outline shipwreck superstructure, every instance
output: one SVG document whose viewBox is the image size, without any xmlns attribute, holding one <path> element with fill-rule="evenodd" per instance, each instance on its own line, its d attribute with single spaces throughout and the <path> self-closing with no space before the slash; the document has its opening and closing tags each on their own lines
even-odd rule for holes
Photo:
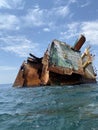
<svg viewBox="0 0 98 130">
<path fill-rule="evenodd" d="M 37 57 L 32 54 L 30 54 L 30 57 L 28 57 L 26 62 L 23 62 L 20 68 L 14 83 L 13 86 L 20 87 L 25 87 L 25 86 L 29 87 L 45 85 L 45 86 L 50 85 L 64 85 L 77 84 L 88 83 L 92 83 L 96 82 L 96 74 L 93 67 L 93 56 L 90 52 L 90 47 L 86 48 L 83 54 L 82 55 L 80 50 L 86 39 L 82 34 L 77 40 L 74 46 L 72 47 L 65 43 L 57 40 L 53 40 L 51 44 L 49 46 L 44 54 L 44 56 L 40 58 Z"/>
</svg>

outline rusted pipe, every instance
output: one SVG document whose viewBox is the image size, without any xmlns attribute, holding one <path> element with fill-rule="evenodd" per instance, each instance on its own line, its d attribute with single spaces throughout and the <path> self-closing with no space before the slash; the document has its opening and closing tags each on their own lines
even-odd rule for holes
<svg viewBox="0 0 98 130">
<path fill-rule="evenodd" d="M 79 51 L 86 40 L 86 37 L 85 39 L 84 35 L 81 34 L 79 38 L 77 40 L 73 48 L 74 50 Z"/>
</svg>

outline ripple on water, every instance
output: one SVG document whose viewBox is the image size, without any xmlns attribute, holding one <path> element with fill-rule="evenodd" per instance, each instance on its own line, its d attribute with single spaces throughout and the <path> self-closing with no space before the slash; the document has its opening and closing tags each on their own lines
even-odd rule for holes
<svg viewBox="0 0 98 130">
<path fill-rule="evenodd" d="M 98 89 L 96 85 L 89 84 L 87 85 L 66 86 L 60 87 L 61 86 L 54 87 L 50 87 L 30 88 L 25 88 L 21 89 L 13 88 L 10 86 L 4 88 L 4 86 L 0 87 L 0 129 L 3 130 L 52 130 L 50 129 L 57 130 L 97 130 L 98 128 Z"/>
</svg>

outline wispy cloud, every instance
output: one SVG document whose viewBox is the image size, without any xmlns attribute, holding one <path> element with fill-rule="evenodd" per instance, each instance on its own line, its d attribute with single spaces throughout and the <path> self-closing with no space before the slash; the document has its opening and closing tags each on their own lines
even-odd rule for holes
<svg viewBox="0 0 98 130">
<path fill-rule="evenodd" d="M 67 0 L 69 1 L 61 0 L 56 0 L 55 3 L 57 5 L 63 5 L 64 4 L 69 5 L 73 3 L 76 3 L 78 1 L 76 0 Z"/>
<path fill-rule="evenodd" d="M 37 5 L 38 6 L 34 6 L 32 9 L 28 9 L 25 14 L 24 12 L 22 15 L 18 15 L 20 16 L 10 13 L 0 13 L 0 29 L 7 30 L 19 30 L 20 28 L 21 26 L 21 28 L 30 27 L 43 27 L 43 29 L 46 25 L 48 27 L 46 28 L 51 28 L 51 24 L 53 29 L 54 28 L 56 24 L 57 22 L 58 24 L 59 18 L 62 20 L 68 16 L 69 14 L 70 16 L 70 11 L 69 6 L 60 6 L 52 7 L 50 10 L 46 9 L 42 9 Z M 13 1 L 15 5 L 17 5 L 21 4 L 22 0 L 18 0 L 17 3 L 15 0 L 11 0 Z M 8 1 L 6 0 L 4 0 L 5 6 L 6 5 L 10 5 Z M 3 1 L 3 0 L 1 0 L 2 5 L 4 6 Z M 9 7 L 10 9 L 10 6 Z"/>
<path fill-rule="evenodd" d="M 50 23 L 54 23 L 58 21 L 56 21 L 58 17 L 59 18 L 61 19 L 66 17 L 70 12 L 70 11 L 68 6 L 64 6 L 54 7 L 49 10 L 47 9 L 42 9 L 38 6 L 36 6 L 32 9 L 29 9 L 26 15 L 24 15 L 23 20 L 27 26 L 33 26 L 31 25 L 36 26 L 40 27 L 38 26 L 42 26 L 46 25 L 44 26 L 48 25 L 49 27 Z"/>
<path fill-rule="evenodd" d="M 82 26 L 81 31 L 82 32 L 86 35 L 87 41 L 91 43 L 89 44 L 94 44 L 98 45 L 98 21 L 93 21 L 91 22 L 84 22 L 80 25 Z"/>
<path fill-rule="evenodd" d="M 23 9 L 25 4 L 24 0 L 12 0 L 12 3 L 11 0 L 10 1 L 10 3 L 11 7 L 17 9 Z"/>
<path fill-rule="evenodd" d="M 60 7 L 53 8 L 53 11 L 52 9 L 51 14 L 55 14 L 57 16 L 66 17 L 69 13 L 70 11 L 68 6 L 58 6 Z"/>
<path fill-rule="evenodd" d="M 88 1 L 80 6 L 83 8 L 89 5 L 90 3 L 90 1 Z"/>
<path fill-rule="evenodd" d="M 50 32 L 50 28 L 43 28 L 43 31 L 46 32 Z"/>
<path fill-rule="evenodd" d="M 24 5 L 24 1 L 22 0 L 0 0 L 0 8 L 14 9 L 23 9 Z"/>
<path fill-rule="evenodd" d="M 10 71 L 8 70 L 12 71 L 10 70 L 16 70 L 16 67 L 6 66 L 0 66 L 0 71 Z"/>
<path fill-rule="evenodd" d="M 68 3 L 68 4 L 77 3 L 77 0 L 69 0 Z"/>
<path fill-rule="evenodd" d="M 5 1 L 7 0 L 1 0 L 0 3 L 0 8 L 10 8 L 10 5 Z"/>
<path fill-rule="evenodd" d="M 7 14 L 0 14 L 0 29 L 11 30 L 15 30 L 19 29 L 19 25 L 20 21 L 19 20 L 15 15 Z"/>
<path fill-rule="evenodd" d="M 2 43 L 0 46 L 1 46 L 0 49 L 1 49 L 8 52 L 13 53 L 21 57 L 27 57 L 27 56 L 30 52 L 34 53 L 39 52 L 38 49 L 38 44 L 37 43 L 33 43 L 29 40 L 24 37 L 16 36 L 10 36 L 6 37 L 0 38 L 0 42 Z"/>
<path fill-rule="evenodd" d="M 63 40 L 67 39 L 71 39 L 75 37 L 81 35 L 79 34 L 84 34 L 86 36 L 86 40 L 89 44 L 93 45 L 95 45 L 93 44 L 98 45 L 98 41 L 97 43 L 98 39 L 98 21 L 84 22 L 86 21 L 82 22 L 74 22 L 70 24 L 69 24 L 65 27 L 64 27 L 66 31 L 60 33 L 61 36 L 60 39 L 65 39 Z"/>
<path fill-rule="evenodd" d="M 23 19 L 27 25 L 32 26 L 30 25 L 36 26 L 40 26 L 44 24 L 45 10 L 42 10 L 38 7 L 40 6 L 37 6 L 33 9 L 29 9 L 27 13 L 23 18 Z"/>
</svg>

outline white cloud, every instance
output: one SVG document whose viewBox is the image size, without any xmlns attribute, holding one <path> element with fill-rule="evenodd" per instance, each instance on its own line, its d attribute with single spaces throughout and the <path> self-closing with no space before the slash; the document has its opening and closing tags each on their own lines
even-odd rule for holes
<svg viewBox="0 0 98 130">
<path fill-rule="evenodd" d="M 41 10 L 37 5 L 34 9 L 29 9 L 27 15 L 23 17 L 23 21 L 24 19 L 26 23 L 31 26 L 32 25 L 36 26 L 40 26 L 44 24 L 45 10 Z"/>
<path fill-rule="evenodd" d="M 0 14 L 0 29 L 4 29 L 7 30 L 5 29 L 11 30 L 15 30 L 19 29 L 19 25 L 20 21 L 19 20 L 15 15 L 5 14 Z"/>
<path fill-rule="evenodd" d="M 73 24 L 68 24 L 68 29 L 69 37 L 68 38 L 78 35 L 79 32 L 78 32 L 80 25 L 79 27 L 79 23 L 75 22 L 71 23 Z"/>
<path fill-rule="evenodd" d="M 43 31 L 46 32 L 50 32 L 50 29 L 48 28 L 43 28 Z"/>
<path fill-rule="evenodd" d="M 54 25 L 59 21 L 59 17 L 60 19 L 64 19 L 68 14 L 69 16 L 70 11 L 69 6 L 59 6 L 53 7 L 49 9 L 42 9 L 37 5 L 38 6 L 33 6 L 33 8 L 32 9 L 28 9 L 26 14 L 21 15 L 23 16 L 18 16 L 6 13 L 0 14 L 0 29 L 18 30 L 21 28 L 19 27 L 35 27 L 33 26 L 37 27 L 46 26 L 49 28 L 50 28 L 50 22 L 53 26 Z M 21 3 L 24 3 L 23 0 L 1 0 L 0 7 L 3 7 L 12 9 L 16 9 L 22 7 L 23 4 Z"/>
<path fill-rule="evenodd" d="M 65 27 L 66 26 L 62 27 L 65 28 L 63 29 L 67 31 L 65 31 L 60 33 L 61 37 L 59 38 L 63 40 L 68 39 L 66 40 L 71 39 L 78 36 L 79 34 L 80 29 L 78 28 L 80 27 L 79 23 L 75 22 L 74 22 L 70 24 L 65 25 L 67 26 Z"/>
<path fill-rule="evenodd" d="M 95 45 L 93 44 L 98 45 L 98 41 L 97 43 L 98 39 L 98 21 L 94 21 L 90 22 L 91 21 L 87 22 L 74 22 L 70 24 L 69 24 L 65 27 L 64 27 L 66 31 L 60 33 L 61 36 L 60 39 L 65 39 L 63 40 L 68 39 L 72 39 L 80 35 L 80 34 L 84 34 L 86 38 L 86 40 L 89 44 L 93 45 Z"/>
<path fill-rule="evenodd" d="M 28 9 L 26 14 L 22 15 L 23 16 L 18 16 L 6 13 L 0 13 L 0 29 L 11 30 L 19 30 L 20 28 L 21 26 L 21 28 L 26 27 L 40 27 L 47 26 L 47 28 L 51 28 L 51 25 L 53 25 L 52 28 L 54 28 L 56 23 L 59 21 L 59 17 L 60 19 L 64 19 L 68 14 L 69 16 L 70 10 L 68 6 L 60 6 L 51 8 L 50 10 L 46 9 L 42 9 L 38 6 L 34 6 L 32 9 Z M 18 0 L 16 3 L 15 0 L 13 0 L 14 4 L 18 5 L 19 1 L 21 4 L 22 0 Z M 6 5 L 7 4 L 7 0 L 5 0 Z M 45 29 L 44 31 L 46 31 Z"/>
<path fill-rule="evenodd" d="M 54 7 L 49 10 L 47 9 L 42 9 L 38 6 L 36 6 L 32 9 L 29 9 L 27 13 L 23 18 L 22 16 L 23 21 L 25 21 L 26 26 L 30 26 L 34 25 L 32 26 L 37 26 L 37 27 L 46 25 L 49 26 L 51 22 L 53 24 L 57 22 L 56 20 L 59 18 L 61 19 L 66 17 L 70 12 L 69 8 L 68 6 L 64 6 Z"/>
<path fill-rule="evenodd" d="M 52 9 L 51 14 L 55 14 L 57 16 L 66 17 L 69 13 L 70 11 L 68 6 L 59 6 L 61 7 L 53 8 L 53 11 Z"/>
<path fill-rule="evenodd" d="M 91 22 L 84 22 L 80 25 L 82 25 L 81 31 L 85 34 L 87 40 L 90 44 L 94 44 L 98 45 L 98 21 L 93 21 Z"/>
<path fill-rule="evenodd" d="M 23 0 L 0 0 L 0 8 L 14 9 L 23 9 L 24 5 L 24 4 Z"/>
<path fill-rule="evenodd" d="M 6 0 L 0 0 L 0 8 L 10 8 L 10 6 L 7 2 Z"/>
<path fill-rule="evenodd" d="M 27 57 L 27 56 L 30 52 L 34 53 L 39 52 L 38 49 L 38 44 L 37 43 L 33 43 L 29 40 L 24 37 L 9 36 L 7 37 L 0 38 L 0 43 L 2 43 L 0 49 L 2 49 L 3 50 L 11 53 L 15 53 L 17 55 L 21 57 Z"/>
</svg>

